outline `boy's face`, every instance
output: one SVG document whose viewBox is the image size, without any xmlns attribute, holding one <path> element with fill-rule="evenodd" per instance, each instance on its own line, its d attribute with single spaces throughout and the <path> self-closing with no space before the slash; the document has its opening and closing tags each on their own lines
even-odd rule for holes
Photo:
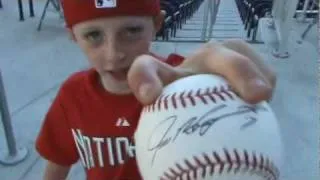
<svg viewBox="0 0 320 180">
<path fill-rule="evenodd" d="M 134 16 L 112 17 L 103 18 L 84 22 L 77 24 L 73 27 L 71 32 L 73 38 L 88 57 L 90 64 L 96 69 L 100 76 L 104 87 L 109 91 L 115 93 L 126 93 L 130 91 L 127 82 L 127 73 L 131 65 L 136 57 L 149 52 L 149 47 L 157 30 L 161 27 L 164 15 L 164 12 L 155 17 L 138 17 Z"/>
</svg>

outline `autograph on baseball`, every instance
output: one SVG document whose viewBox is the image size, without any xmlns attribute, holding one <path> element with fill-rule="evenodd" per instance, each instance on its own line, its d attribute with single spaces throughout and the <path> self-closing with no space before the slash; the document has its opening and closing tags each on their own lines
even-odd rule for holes
<svg viewBox="0 0 320 180">
<path fill-rule="evenodd" d="M 252 113 L 256 114 L 260 111 L 266 111 L 268 110 L 260 105 L 253 106 L 245 105 L 240 105 L 237 109 L 231 112 L 223 113 L 218 113 L 227 107 L 226 103 L 215 107 L 214 107 L 207 112 L 202 115 L 190 117 L 187 121 L 182 121 L 186 123 L 180 125 L 178 124 L 179 118 L 177 115 L 170 116 L 165 119 L 158 124 L 153 131 L 149 139 L 148 144 L 148 151 L 153 151 L 152 166 L 158 152 L 163 148 L 169 144 L 177 140 L 180 136 L 185 135 L 195 135 L 204 136 L 213 126 L 217 122 L 226 118 L 239 115 L 246 115 Z M 246 122 L 239 128 L 242 130 L 256 123 L 257 119 L 253 116 L 245 116 Z M 164 135 L 162 137 L 155 139 L 154 134 L 159 134 L 159 133 Z M 179 127 L 173 127 L 177 125 Z M 219 114 L 218 116 L 214 114 Z"/>
</svg>

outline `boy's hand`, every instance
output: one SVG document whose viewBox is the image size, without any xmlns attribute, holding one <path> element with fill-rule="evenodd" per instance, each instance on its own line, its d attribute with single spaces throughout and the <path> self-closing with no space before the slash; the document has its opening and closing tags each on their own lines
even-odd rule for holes
<svg viewBox="0 0 320 180">
<path fill-rule="evenodd" d="M 221 43 L 212 42 L 205 45 L 192 55 L 186 58 L 184 62 L 179 67 L 173 67 L 155 59 L 154 57 L 146 55 L 138 57 L 133 64 L 128 74 L 129 85 L 140 102 L 146 105 L 152 103 L 161 93 L 164 86 L 169 83 L 174 81 L 179 78 L 194 74 L 205 73 L 217 74 L 226 78 L 235 91 L 246 101 L 250 103 L 257 103 L 263 100 L 269 100 L 275 87 L 275 74 L 267 66 L 263 64 L 261 57 L 253 50 L 249 46 L 248 44 L 241 40 L 230 40 L 221 44 Z"/>
</svg>

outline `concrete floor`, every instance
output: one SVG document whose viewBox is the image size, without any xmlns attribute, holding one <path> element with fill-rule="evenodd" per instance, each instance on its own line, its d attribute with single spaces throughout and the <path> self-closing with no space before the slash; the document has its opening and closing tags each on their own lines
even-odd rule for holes
<svg viewBox="0 0 320 180">
<path fill-rule="evenodd" d="M 1 180 L 30 180 L 41 179 L 45 163 L 34 150 L 34 140 L 39 130 L 43 118 L 61 83 L 71 74 L 88 66 L 86 59 L 76 45 L 69 40 L 63 28 L 63 22 L 55 13 L 49 13 L 41 32 L 37 32 L 36 28 L 43 5 L 43 1 L 35 2 L 36 17 L 32 19 L 27 16 L 24 22 L 18 22 L 18 14 L 15 2 L 4 1 L 4 9 L 0 10 L 0 65 L 6 90 L 8 102 L 12 117 L 12 122 L 16 139 L 18 145 L 29 149 L 29 155 L 25 161 L 15 166 L 0 166 Z M 264 57 L 265 63 L 270 65 L 277 72 L 278 82 L 271 105 L 280 121 L 286 149 L 285 153 L 286 163 L 282 170 L 281 180 L 313 180 L 320 179 L 319 172 L 319 128 L 318 77 L 318 54 L 315 42 L 317 31 L 313 30 L 302 44 L 297 43 L 299 31 L 294 30 L 303 28 L 304 24 L 296 23 L 290 36 L 289 49 L 291 56 L 287 59 L 276 59 L 270 53 L 271 48 L 263 44 L 253 44 L 252 46 Z M 159 43 L 155 42 L 152 47 L 153 51 L 165 56 L 172 52 L 177 52 L 186 56 L 202 44 L 196 43 Z M 70 175 L 70 179 L 86 179 L 79 163 L 73 169 Z M 0 123 L 0 155 L 5 153 L 6 147 L 2 128 Z M 226 0 L 221 2 L 233 4 L 233 0 Z"/>
</svg>

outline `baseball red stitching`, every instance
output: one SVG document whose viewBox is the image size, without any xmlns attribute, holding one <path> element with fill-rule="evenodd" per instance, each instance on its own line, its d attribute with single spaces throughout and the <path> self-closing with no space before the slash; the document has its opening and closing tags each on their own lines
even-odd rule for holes
<svg viewBox="0 0 320 180">
<path fill-rule="evenodd" d="M 268 180 L 278 180 L 279 176 L 279 171 L 271 161 L 266 157 L 264 157 L 261 153 L 258 157 L 254 152 L 250 154 L 244 149 L 242 159 L 239 153 L 235 148 L 232 153 L 227 150 L 228 149 L 224 149 L 224 158 L 216 152 L 214 152 L 211 154 L 202 154 L 203 160 L 198 157 L 194 156 L 192 161 L 184 158 L 183 164 L 176 163 L 173 167 L 169 168 L 160 178 L 160 180 L 175 180 L 179 179 L 188 180 L 196 179 L 196 177 L 200 177 L 205 178 L 208 174 L 212 176 L 215 174 L 220 174 L 225 171 L 228 173 L 232 173 L 236 174 L 240 172 L 246 172 L 260 176 Z M 200 168 L 203 171 L 199 175 L 200 170 Z M 218 171 L 214 170 L 218 167 Z M 233 152 L 234 156 L 231 156 Z M 186 166 L 188 168 L 182 168 Z M 183 179 L 184 176 L 187 179 Z"/>
<path fill-rule="evenodd" d="M 184 159 L 183 163 L 177 163 L 166 171 L 160 178 L 160 180 L 174 180 L 186 178 L 185 180 L 195 179 L 197 177 L 201 177 L 205 178 L 208 174 L 212 176 L 215 174 L 220 174 L 225 171 L 228 173 L 233 173 L 246 172 L 263 177 L 267 180 L 278 180 L 279 176 L 279 171 L 273 163 L 269 159 L 261 154 L 258 157 L 255 153 L 249 154 L 245 149 L 242 153 L 242 157 L 236 148 L 231 152 L 224 148 L 224 158 L 216 152 L 209 154 L 202 154 L 203 160 L 196 156 L 193 157 L 193 162 L 189 159 Z M 209 87 L 205 89 L 192 90 L 160 96 L 155 103 L 145 107 L 142 111 L 147 112 L 151 112 L 164 110 L 168 110 L 170 105 L 170 109 L 187 108 L 185 107 L 194 106 L 200 102 L 204 104 L 213 103 L 217 103 L 217 101 L 226 101 L 235 99 L 237 96 L 232 90 L 231 86 L 221 86 L 219 87 Z M 218 171 L 214 170 L 218 167 Z M 199 174 L 200 170 L 202 170 L 201 174 Z"/>
<path fill-rule="evenodd" d="M 218 87 L 209 87 L 205 89 L 192 90 L 160 96 L 156 102 L 148 106 L 144 107 L 143 111 L 146 112 L 151 112 L 165 110 L 169 109 L 169 104 L 171 104 L 170 109 L 172 109 L 185 108 L 190 106 L 194 106 L 198 103 L 197 99 L 204 104 L 207 104 L 211 102 L 216 103 L 218 100 L 221 101 L 233 100 L 236 96 L 236 94 L 231 90 L 233 89 L 229 86 L 222 86 Z"/>
</svg>

